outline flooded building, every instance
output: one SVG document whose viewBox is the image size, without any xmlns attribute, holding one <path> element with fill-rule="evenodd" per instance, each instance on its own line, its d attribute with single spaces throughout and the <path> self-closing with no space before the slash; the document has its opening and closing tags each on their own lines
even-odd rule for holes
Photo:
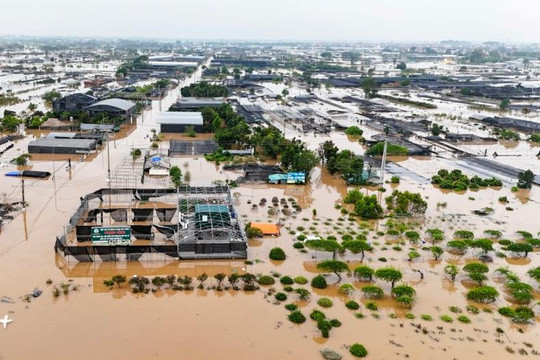
<svg viewBox="0 0 540 360">
<path fill-rule="evenodd" d="M 81 199 L 81 205 L 71 218 L 64 234 L 56 238 L 55 250 L 69 261 L 80 262 L 109 261 L 126 261 L 196 259 L 247 259 L 247 238 L 229 189 L 225 186 L 201 187 L 182 186 L 176 189 L 103 189 L 87 195 Z"/>
<path fill-rule="evenodd" d="M 160 124 L 160 128 L 162 133 L 181 133 L 185 132 L 188 127 L 192 127 L 197 132 L 201 132 L 204 130 L 202 113 L 198 112 L 174 112 L 163 112 L 158 115 L 156 122 Z"/>
<path fill-rule="evenodd" d="M 114 99 L 109 99 L 100 101 L 84 108 L 86 110 L 90 113 L 91 116 L 94 116 L 100 113 L 105 113 L 112 117 L 119 117 L 124 119 L 129 120 L 133 114 L 135 109 L 135 103 L 126 100 L 113 98 Z"/>
<path fill-rule="evenodd" d="M 84 139 L 72 138 L 68 139 L 64 138 L 40 138 L 30 142 L 28 145 L 28 153 L 33 154 L 82 154 L 89 153 L 97 149 L 98 140 L 94 139 Z"/>
<path fill-rule="evenodd" d="M 82 93 L 75 93 L 63 97 L 59 99 L 53 101 L 53 109 L 60 112 L 67 111 L 73 111 L 82 110 L 87 107 L 97 102 L 98 100 L 97 98 L 91 95 Z"/>
</svg>

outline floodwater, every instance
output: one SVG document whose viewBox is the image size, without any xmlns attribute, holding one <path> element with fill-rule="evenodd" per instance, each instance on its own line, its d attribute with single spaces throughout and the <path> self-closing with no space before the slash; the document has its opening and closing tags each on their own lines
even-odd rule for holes
<svg viewBox="0 0 540 360">
<path fill-rule="evenodd" d="M 154 127 L 159 104 L 154 102 L 154 107 L 137 120 L 137 124 L 116 135 L 102 150 L 85 158 L 74 158 L 72 170 L 66 170 L 66 157 L 36 157 L 31 162 L 32 169 L 55 172 L 49 180 L 25 180 L 25 191 L 29 207 L 1 230 L 0 243 L 0 295 L 14 298 L 15 304 L 0 303 L 1 316 L 7 314 L 14 319 L 6 331 L 0 329 L 0 358 L 5 359 L 56 359 L 76 355 L 78 359 L 174 359 L 178 358 L 199 359 L 317 359 L 319 350 L 328 346 L 352 360 L 346 346 L 359 341 L 366 346 L 372 359 L 496 359 L 521 358 L 517 350 L 540 351 L 537 324 L 516 326 L 496 313 L 467 314 L 464 308 L 470 304 L 464 296 L 469 285 L 461 274 L 453 283 L 444 276 L 443 269 L 449 263 L 462 265 L 477 258 L 472 250 L 462 257 L 445 252 L 440 261 L 433 261 L 430 252 L 421 250 L 422 244 L 409 244 L 404 239 L 376 234 L 387 229 L 384 220 L 372 222 L 351 221 L 335 207 L 348 190 L 343 181 L 318 168 L 314 170 L 310 186 L 248 184 L 232 189 L 243 221 L 282 221 L 281 236 L 251 240 L 248 255 L 251 265 L 238 261 L 175 261 L 139 263 L 67 263 L 53 252 L 54 240 L 79 204 L 79 197 L 106 186 L 109 157 L 113 173 L 134 147 L 149 146 L 147 136 Z M 195 289 L 191 291 L 174 291 L 165 287 L 150 294 L 132 294 L 126 285 L 108 290 L 102 282 L 115 274 L 152 276 L 170 274 L 196 276 L 206 272 L 210 276 L 205 285 L 216 285 L 212 275 L 220 272 L 266 274 L 277 272 L 283 275 L 312 277 L 317 273 L 316 262 L 331 258 L 331 254 L 309 251 L 304 253 L 292 247 L 300 226 L 307 234 L 342 237 L 338 232 L 365 232 L 376 249 L 362 261 L 375 268 L 391 265 L 403 270 L 403 281 L 417 289 L 417 299 L 411 310 L 400 306 L 389 295 L 391 285 L 376 281 L 385 291 L 386 297 L 376 301 L 379 311 L 369 311 L 359 289 L 366 284 L 344 273 L 342 283 L 352 283 L 357 290 L 347 297 L 338 293 L 337 277 L 331 274 L 326 278 L 331 285 L 325 290 L 317 290 L 308 285 L 293 285 L 311 290 L 309 301 L 300 301 L 297 295 L 289 293 L 287 303 L 296 302 L 307 317 L 320 297 L 330 297 L 335 304 L 324 311 L 329 319 L 338 318 L 344 325 L 331 330 L 329 339 L 321 338 L 315 322 L 308 318 L 305 324 L 295 325 L 287 320 L 287 311 L 267 294 L 269 287 L 250 293 L 231 290 Z M 420 192 L 429 203 L 425 218 L 411 219 L 422 236 L 427 228 L 443 228 L 447 240 L 458 229 L 472 230 L 480 238 L 486 229 L 500 229 L 506 238 L 518 240 L 517 229 L 538 234 L 539 188 L 512 194 L 508 187 L 458 193 L 446 191 L 404 177 L 399 185 L 385 185 L 386 193 L 379 193 L 375 187 L 361 189 L 368 194 L 375 194 L 382 201 L 394 189 Z M 191 185 L 206 185 L 215 180 L 233 180 L 239 175 L 207 162 L 203 157 L 172 158 L 174 164 L 191 173 Z M 540 264 L 538 251 L 524 259 L 494 258 L 487 283 L 497 287 L 502 294 L 505 286 L 495 280 L 493 270 L 500 266 L 507 266 L 525 281 L 535 285 L 525 275 L 527 270 Z M 3 177 L 13 166 L 0 167 L 0 195 L 10 200 L 20 200 L 21 179 Z M 281 212 L 269 216 L 270 199 L 274 197 L 297 200 L 302 210 L 295 218 Z M 52 296 L 52 285 L 45 285 L 49 278 L 57 285 L 68 280 L 79 287 L 68 295 Z M 399 163 L 425 169 L 426 175 L 436 172 L 439 163 L 424 159 L 408 159 Z M 269 261 L 268 252 L 274 246 L 283 247 L 288 257 L 282 262 Z M 471 320 L 471 324 L 459 324 L 449 306 L 458 306 Z M 359 264 L 361 255 L 347 254 L 342 258 L 352 269 Z M 44 290 L 42 295 L 28 303 L 21 299 L 36 287 Z M 6 159 L 23 150 L 28 139 L 23 139 L 6 155 Z M 348 298 L 363 304 L 358 311 L 348 310 L 344 305 Z M 495 303 L 478 308 L 495 309 L 509 304 L 502 296 Z M 484 217 L 473 215 L 472 210 L 493 207 L 493 213 Z M 416 248 L 422 257 L 409 263 L 407 255 L 410 248 Z M 438 319 L 444 313 L 455 319 L 450 325 Z M 177 97 L 174 91 L 164 101 L 163 108 Z M 420 314 L 431 314 L 433 321 L 420 320 Z M 498 203 L 499 196 L 508 196 L 509 204 Z M 254 207 L 262 198 L 268 199 L 267 205 Z M 284 287 L 277 282 L 273 287 L 280 292 Z M 409 311 L 416 319 L 405 318 Z M 394 246 L 404 240 L 399 251 Z M 356 318 L 354 313 L 362 313 L 364 318 Z M 416 270 L 424 272 L 424 280 Z"/>
</svg>

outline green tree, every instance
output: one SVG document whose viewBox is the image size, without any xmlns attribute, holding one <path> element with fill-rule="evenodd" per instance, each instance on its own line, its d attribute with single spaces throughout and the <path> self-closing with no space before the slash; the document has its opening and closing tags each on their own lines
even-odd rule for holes
<svg viewBox="0 0 540 360">
<path fill-rule="evenodd" d="M 402 61 L 403 62 L 398 63 L 396 66 L 396 68 L 401 70 L 403 71 L 407 69 L 407 67 L 406 63 Z"/>
<path fill-rule="evenodd" d="M 359 277 L 361 281 L 362 280 L 372 281 L 373 276 L 374 274 L 374 270 L 368 266 L 362 265 L 364 266 L 359 266 L 354 269 L 354 271 L 355 275 Z"/>
<path fill-rule="evenodd" d="M 385 267 L 387 268 L 382 268 L 375 271 L 375 277 L 380 279 L 386 282 L 390 282 L 391 283 L 391 287 L 394 288 L 395 282 L 396 282 L 401 280 L 403 276 L 400 270 L 396 269 L 392 267 Z"/>
<path fill-rule="evenodd" d="M 333 254 L 333 259 L 337 258 L 336 257 L 337 252 L 341 250 L 342 246 L 338 243 L 336 241 L 326 240 L 309 240 L 305 241 L 304 245 L 310 249 L 317 251 L 330 252 Z"/>
<path fill-rule="evenodd" d="M 530 244 L 524 243 L 512 243 L 506 247 L 507 249 L 508 250 L 517 253 L 524 253 L 524 257 L 527 257 L 529 252 L 533 252 L 533 248 Z"/>
<path fill-rule="evenodd" d="M 364 92 L 364 93 L 367 98 L 371 98 L 376 96 L 378 86 L 374 78 L 370 77 L 366 78 L 364 78 L 361 82 L 361 87 Z"/>
<path fill-rule="evenodd" d="M 436 246 L 432 246 L 430 249 L 430 250 L 434 257 L 436 261 L 437 260 L 438 260 L 441 255 L 443 254 L 444 250 L 440 247 Z"/>
<path fill-rule="evenodd" d="M 326 260 L 328 261 L 324 261 L 317 264 L 317 269 L 326 272 L 331 272 L 337 275 L 338 277 L 338 284 L 342 279 L 340 273 L 344 272 L 349 271 L 349 268 L 347 264 L 341 261 L 335 260 Z"/>
<path fill-rule="evenodd" d="M 115 283 L 116 283 L 119 288 L 121 284 L 126 282 L 126 277 L 123 275 L 114 275 L 111 280 Z"/>
<path fill-rule="evenodd" d="M 500 102 L 499 107 L 502 110 L 507 110 L 509 108 L 510 104 L 510 100 L 508 99 L 504 99 Z"/>
<path fill-rule="evenodd" d="M 365 251 L 370 251 L 372 250 L 372 246 L 368 243 L 366 241 L 356 240 L 351 240 L 349 241 L 344 241 L 342 244 L 343 248 L 344 248 L 350 251 L 355 254 L 361 253 L 362 254 L 361 261 L 363 261 L 365 255 Z"/>
<path fill-rule="evenodd" d="M 490 286 L 482 286 L 469 290 L 467 294 L 467 299 L 473 301 L 484 303 L 490 303 L 495 301 L 499 295 L 498 291 L 494 288 Z"/>
<path fill-rule="evenodd" d="M 382 298 L 384 295 L 383 289 L 378 286 L 374 285 L 368 285 L 361 288 L 362 293 L 363 291 L 364 296 L 368 298 L 375 299 Z"/>
<path fill-rule="evenodd" d="M 456 265 L 450 264 L 444 267 L 444 273 L 450 276 L 452 281 L 455 281 L 455 279 L 459 272 L 459 268 Z"/>
<path fill-rule="evenodd" d="M 518 188 L 529 189 L 531 189 L 532 185 L 532 183 L 534 180 L 534 175 L 532 171 L 531 170 L 527 170 L 518 174 L 518 185 L 517 183 Z"/>
<path fill-rule="evenodd" d="M 175 187 L 177 187 L 181 185 L 182 174 L 180 169 L 177 165 L 173 166 L 169 169 L 169 174 L 170 178 L 173 183 Z"/>
</svg>

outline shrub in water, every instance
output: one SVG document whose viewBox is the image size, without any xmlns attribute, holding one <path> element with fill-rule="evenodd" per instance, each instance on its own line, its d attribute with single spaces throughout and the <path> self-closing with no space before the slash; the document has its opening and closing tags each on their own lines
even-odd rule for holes
<svg viewBox="0 0 540 360">
<path fill-rule="evenodd" d="M 324 320 L 326 317 L 324 313 L 321 311 L 316 309 L 311 312 L 310 317 L 312 320 L 319 321 Z"/>
<path fill-rule="evenodd" d="M 318 275 L 314 277 L 311 282 L 311 286 L 318 289 L 324 289 L 327 287 L 327 283 L 325 278 L 321 275 Z"/>
<path fill-rule="evenodd" d="M 288 319 L 292 322 L 296 324 L 300 324 L 305 322 L 306 320 L 305 316 L 298 310 L 294 310 L 296 311 L 292 311 L 288 316 Z"/>
<path fill-rule="evenodd" d="M 283 301 L 287 300 L 287 295 L 283 293 L 280 292 L 275 294 L 275 299 L 279 301 Z"/>
<path fill-rule="evenodd" d="M 357 357 L 363 357 L 367 356 L 368 353 L 365 347 L 362 345 L 358 343 L 354 343 L 349 349 L 351 354 Z"/>
<path fill-rule="evenodd" d="M 345 305 L 348 309 L 355 310 L 359 309 L 360 305 L 355 301 L 353 300 L 351 300 L 347 302 L 346 303 Z"/>
<path fill-rule="evenodd" d="M 303 285 L 308 283 L 308 281 L 305 277 L 301 276 L 298 276 L 293 279 L 296 284 L 298 284 Z"/>
<path fill-rule="evenodd" d="M 297 310 L 297 308 L 298 308 L 296 304 L 290 303 L 292 304 L 286 304 L 285 307 L 287 310 L 292 311 Z"/>
<path fill-rule="evenodd" d="M 269 254 L 270 259 L 274 260 L 281 261 L 286 259 L 286 255 L 282 248 L 277 247 L 272 249 L 271 250 Z"/>
<path fill-rule="evenodd" d="M 275 283 L 275 279 L 272 276 L 264 275 L 260 277 L 259 277 L 257 281 L 260 285 L 272 285 Z"/>
<path fill-rule="evenodd" d="M 320 298 L 317 302 L 318 305 L 322 307 L 326 307 L 327 308 L 332 306 L 333 304 L 332 300 L 328 298 L 324 297 L 322 298 Z"/>
<path fill-rule="evenodd" d="M 280 278 L 281 285 L 282 284 L 287 285 L 290 285 L 294 283 L 294 280 L 290 277 L 288 276 L 284 276 Z"/>
</svg>

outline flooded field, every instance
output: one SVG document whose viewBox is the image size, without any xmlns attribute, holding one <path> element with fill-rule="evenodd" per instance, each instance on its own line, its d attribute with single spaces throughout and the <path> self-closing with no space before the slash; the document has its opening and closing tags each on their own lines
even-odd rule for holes
<svg viewBox="0 0 540 360">
<path fill-rule="evenodd" d="M 203 155 L 171 157 L 171 163 L 190 175 L 189 186 L 210 186 L 218 182 L 234 183 L 231 192 L 242 223 L 265 222 L 279 224 L 281 235 L 249 238 L 248 260 L 160 260 L 140 262 L 71 262 L 54 252 L 54 238 L 66 234 L 66 225 L 85 195 L 111 185 L 118 188 L 141 186 L 138 169 L 142 162 L 131 157 L 132 149 L 149 149 L 158 113 L 179 99 L 181 87 L 201 79 L 200 69 L 156 101 L 131 123 L 125 124 L 93 153 L 84 155 L 34 154 L 27 166 L 15 166 L 9 161 L 26 152 L 29 141 L 47 135 L 49 131 L 27 130 L 23 139 L 15 140 L 13 148 L 0 157 L 0 199 L 4 202 L 20 203 L 23 192 L 21 178 L 3 176 L 11 170 L 46 170 L 53 175 L 47 179 L 24 179 L 24 191 L 27 206 L 1 227 L 0 238 L 0 294 L 0 310 L 14 319 L 7 332 L 0 329 L 0 359 L 61 359 L 74 355 L 79 359 L 180 359 L 317 359 L 321 349 L 330 348 L 343 355 L 343 359 L 353 359 L 348 347 L 357 341 L 368 349 L 370 359 L 506 359 L 540 355 L 539 316 L 519 324 L 498 313 L 499 307 L 517 307 L 498 268 L 506 268 L 532 287 L 529 306 L 538 314 L 539 284 L 526 273 L 540 264 L 539 246 L 524 256 L 505 250 L 504 240 L 524 242 L 522 231 L 540 237 L 540 188 L 512 190 L 515 180 L 471 165 L 450 151 L 438 149 L 430 156 L 388 156 L 387 179 L 399 175 L 399 183 L 357 187 L 362 194 L 375 196 L 379 204 L 386 208 L 385 198 L 395 190 L 419 193 L 428 202 L 425 215 L 364 220 L 352 215 L 355 206 L 343 203 L 349 189 L 344 179 L 319 166 L 314 168 L 308 185 L 276 185 L 235 182 L 243 173 L 206 160 Z M 499 141 L 487 143 L 460 143 L 455 146 L 464 153 L 482 154 L 498 163 L 538 171 L 538 146 L 528 142 Z M 322 273 L 317 264 L 333 258 L 334 253 L 307 249 L 299 236 L 343 240 L 365 237 L 372 249 L 364 254 L 343 250 L 334 255 L 349 268 L 337 274 L 330 272 L 324 274 L 328 286 L 321 289 L 311 286 L 310 281 Z M 439 110 L 413 110 L 395 103 L 391 116 L 409 121 L 412 114 L 434 119 L 436 112 L 449 111 L 460 119 L 440 119 L 440 123 L 453 131 L 490 137 L 491 132 L 465 120 L 473 113 L 464 106 L 436 100 Z M 331 139 L 340 150 L 347 149 L 360 156 L 368 149 L 359 140 L 334 129 L 330 134 L 304 132 L 284 121 L 272 123 L 290 139 L 300 139 L 312 150 L 318 150 L 321 143 Z M 456 192 L 431 185 L 431 177 L 442 169 L 461 169 L 465 175 L 500 176 L 503 186 Z M 364 95 L 360 89 L 319 88 L 312 91 L 322 100 L 308 106 L 322 117 L 339 110 L 361 119 L 357 105 L 336 105 L 335 97 Z M 374 278 L 370 282 L 353 272 L 362 265 L 377 269 L 393 266 L 403 274 L 396 284 L 414 287 L 414 301 L 405 305 L 392 295 L 392 284 Z M 484 259 L 489 268 L 483 283 L 495 287 L 501 296 L 485 305 L 467 299 L 467 292 L 476 286 L 461 268 Z M 473 231 L 475 239 L 488 238 L 499 230 L 501 237 L 492 237 L 493 249 L 483 250 L 471 247 L 461 253 L 446 247 L 458 230 Z M 17 83 L 24 75 L 11 75 L 0 80 L 15 91 L 25 91 L 24 101 L 8 108 L 22 112 L 32 99 L 59 85 L 37 88 Z M 140 293 L 126 283 L 109 286 L 103 283 L 120 274 L 129 279 L 174 277 L 170 284 L 151 283 Z M 221 275 L 271 275 L 275 283 L 244 290 Z M 337 319 L 342 325 L 333 327 L 328 338 L 323 337 L 316 321 L 308 317 L 314 309 L 324 311 L 327 319 Z M 170 140 L 209 140 L 215 134 L 198 134 L 194 139 L 183 134 L 165 134 L 154 151 L 167 154 Z M 252 102 L 270 112 L 297 106 L 258 98 Z M 298 308 L 307 318 L 303 324 L 292 324 L 285 306 Z M 358 123 L 366 140 L 382 133 L 367 122 Z M 366 297 L 362 289 L 369 285 L 378 285 L 384 293 L 378 299 Z M 284 261 L 271 260 L 268 253 L 277 246 L 287 254 Z M 271 82 L 260 85 L 271 93 L 282 93 L 286 86 Z M 427 229 L 439 229 L 444 236 L 438 244 L 430 238 Z M 112 73 L 118 62 L 98 65 L 98 73 Z M 289 86 L 291 96 L 310 94 L 303 86 Z M 460 270 L 455 279 L 445 273 L 447 265 L 456 265 Z M 406 236 L 406 231 L 418 231 L 416 242 Z M 168 176 L 154 183 L 170 187 Z M 36 289 L 44 291 L 39 297 L 28 296 Z M 418 63 L 416 67 L 433 66 L 432 62 Z M 437 257 L 432 245 L 442 247 Z M 378 69 L 393 69 L 386 63 Z M 88 63 L 81 71 L 92 71 Z M 412 99 L 422 100 L 415 92 Z"/>
</svg>

